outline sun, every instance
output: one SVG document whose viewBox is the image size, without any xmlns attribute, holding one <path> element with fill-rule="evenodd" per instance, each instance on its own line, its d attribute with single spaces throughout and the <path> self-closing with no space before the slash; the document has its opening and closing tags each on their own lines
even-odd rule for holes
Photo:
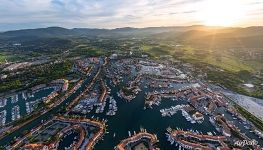
<svg viewBox="0 0 263 150">
<path fill-rule="evenodd" d="M 211 26 L 229 26 L 239 22 L 244 12 L 243 6 L 242 4 L 242 0 L 204 0 L 199 6 L 199 12 L 197 17 L 200 19 L 203 24 Z"/>
</svg>

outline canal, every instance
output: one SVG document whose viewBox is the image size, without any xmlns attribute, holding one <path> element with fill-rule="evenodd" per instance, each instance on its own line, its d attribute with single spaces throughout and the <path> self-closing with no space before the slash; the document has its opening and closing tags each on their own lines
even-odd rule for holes
<svg viewBox="0 0 263 150">
<path fill-rule="evenodd" d="M 22 136 L 22 135 L 26 130 L 29 131 L 34 128 L 38 126 L 43 122 L 41 121 L 46 121 L 52 118 L 60 109 L 60 108 L 64 107 L 74 99 L 83 91 L 84 91 L 92 79 L 95 74 L 97 73 L 98 69 L 98 67 L 97 67 L 93 69 L 91 75 L 87 77 L 84 82 L 83 82 L 81 86 L 76 92 L 71 95 L 64 101 L 59 105 L 53 108 L 49 111 L 43 115 L 37 118 L 31 122 L 13 132 L 6 136 L 0 140 L 0 145 L 4 146 L 5 145 L 9 143 L 6 141 L 11 141 L 15 139 L 18 137 Z"/>
<path fill-rule="evenodd" d="M 156 134 L 159 140 L 158 147 L 164 150 L 175 149 L 179 149 L 168 142 L 165 135 L 167 127 L 176 128 L 180 128 L 185 130 L 189 129 L 196 130 L 205 134 L 208 132 L 212 132 L 220 135 L 216 130 L 214 126 L 209 122 L 208 116 L 205 116 L 205 121 L 201 124 L 192 124 L 189 122 L 182 116 L 181 111 L 179 111 L 174 115 L 170 117 L 162 117 L 159 109 L 168 108 L 180 104 L 185 104 L 188 102 L 179 100 L 177 101 L 173 101 L 169 99 L 164 99 L 159 106 L 154 106 L 153 109 L 144 109 L 145 96 L 145 92 L 152 90 L 144 87 L 145 86 L 144 82 L 141 86 L 142 91 L 139 93 L 135 99 L 128 103 L 118 96 L 119 89 L 111 86 L 109 80 L 107 80 L 107 84 L 111 90 L 110 94 L 117 102 L 118 110 L 115 116 L 107 116 L 106 112 L 108 109 L 108 100 L 104 112 L 101 114 L 96 114 L 95 109 L 90 113 L 85 116 L 88 118 L 95 117 L 108 120 L 107 124 L 108 126 L 107 131 L 108 133 L 95 146 L 95 150 L 105 150 L 112 149 L 122 140 L 128 137 L 128 130 L 132 133 L 140 131 L 141 127 L 146 129 L 150 133 Z M 24 130 L 30 130 L 35 127 L 41 124 L 41 120 L 48 120 L 59 111 L 59 108 L 66 106 L 66 104 L 70 102 L 80 94 L 86 87 L 90 82 L 92 78 L 96 72 L 96 68 L 90 77 L 88 77 L 83 83 L 81 87 L 77 91 L 64 101 L 61 105 L 54 108 L 52 110 L 23 127 L 12 133 L 4 138 L 0 140 L 0 145 L 5 145 L 9 141 L 13 140 L 15 136 L 16 137 L 21 136 Z M 249 132 L 249 136 L 253 138 L 257 138 L 250 133 Z M 77 135 L 72 135 L 67 138 L 71 139 Z M 263 143 L 262 139 L 257 139 L 262 145 Z M 230 119 L 229 115 L 226 117 Z"/>
</svg>

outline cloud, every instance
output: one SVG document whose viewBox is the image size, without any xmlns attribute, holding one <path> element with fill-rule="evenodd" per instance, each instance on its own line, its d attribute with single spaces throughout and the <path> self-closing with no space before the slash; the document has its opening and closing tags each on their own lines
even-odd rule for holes
<svg viewBox="0 0 263 150">
<path fill-rule="evenodd" d="M 84 27 L 111 28 L 129 26 L 141 27 L 150 26 L 186 25 L 190 25 L 189 22 L 199 22 L 198 18 L 193 17 L 200 11 L 197 6 L 203 2 L 209 0 L 133 0 L 0 0 L 0 30 L 6 30 L 24 28 L 32 28 L 52 26 L 61 26 L 70 28 L 77 27 Z M 262 4 L 261 0 L 241 0 L 244 4 L 248 12 L 254 15 L 257 14 L 257 18 L 263 18 L 259 13 L 259 9 L 262 9 Z"/>
</svg>

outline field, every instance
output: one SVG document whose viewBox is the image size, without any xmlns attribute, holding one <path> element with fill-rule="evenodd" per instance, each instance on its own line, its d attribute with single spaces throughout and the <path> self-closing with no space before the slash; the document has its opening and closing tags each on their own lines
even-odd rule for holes
<svg viewBox="0 0 263 150">
<path fill-rule="evenodd" d="M 162 55 L 168 55 L 172 54 L 172 52 L 170 48 L 170 47 L 159 45 L 153 46 L 155 45 L 143 45 L 141 48 L 143 52 L 149 55 L 154 58 L 157 58 Z"/>
<path fill-rule="evenodd" d="M 163 46 L 163 44 L 147 45 L 146 44 L 141 46 L 142 52 L 149 54 L 153 58 L 158 58 L 162 55 L 170 55 L 177 60 L 181 60 L 183 62 L 189 63 L 193 64 L 196 68 L 200 69 L 202 72 L 207 73 L 207 79 L 214 83 L 218 83 L 230 89 L 239 93 L 247 95 L 256 97 L 263 98 L 263 88 L 261 84 L 263 83 L 263 78 L 257 77 L 256 73 L 263 70 L 263 63 L 256 61 L 251 61 L 243 60 L 226 50 L 217 50 L 201 49 L 188 46 L 173 47 L 171 46 Z M 255 85 L 254 89 L 250 91 L 246 90 L 242 85 L 246 83 L 251 83 Z"/>
<path fill-rule="evenodd" d="M 0 53 L 0 63 L 4 63 L 7 58 L 8 60 L 8 56 L 4 53 Z"/>
<path fill-rule="evenodd" d="M 13 54 L 10 52 L 0 52 L 0 64 L 3 63 L 5 63 L 6 59 L 8 62 L 20 61 L 21 60 L 26 60 L 24 59 L 28 58 L 28 56 L 24 54 L 19 54 L 13 53 Z"/>
<path fill-rule="evenodd" d="M 5 61 L 6 57 L 5 55 L 0 54 L 0 63 L 3 63 Z"/>
<path fill-rule="evenodd" d="M 79 45 L 75 47 L 70 51 L 70 55 L 71 57 L 74 56 L 100 56 L 105 54 L 106 52 L 106 51 L 100 48 L 96 48 L 88 45 L 82 44 L 80 45 Z"/>
</svg>

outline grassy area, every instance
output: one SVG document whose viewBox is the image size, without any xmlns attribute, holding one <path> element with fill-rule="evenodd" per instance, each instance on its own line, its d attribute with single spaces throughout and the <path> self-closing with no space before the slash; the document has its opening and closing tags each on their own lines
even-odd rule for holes
<svg viewBox="0 0 263 150">
<path fill-rule="evenodd" d="M 156 46 L 152 45 L 153 46 L 149 45 L 144 45 L 140 48 L 142 48 L 143 52 L 151 56 L 152 57 L 158 58 L 162 55 L 168 55 L 172 54 L 172 49 L 170 47 L 162 45 L 154 45 Z"/>
<path fill-rule="evenodd" d="M 9 52 L 0 52 L 0 64 L 3 63 L 5 63 L 5 59 L 6 60 L 9 62 L 19 61 L 24 60 L 30 56 L 31 59 L 34 55 L 31 52 L 29 56 L 25 54 L 17 54 Z"/>
<path fill-rule="evenodd" d="M 245 71 L 233 72 L 229 71 L 211 70 L 204 68 L 203 67 L 203 72 L 206 72 L 207 74 L 207 79 L 215 83 L 218 83 L 233 91 L 238 92 L 238 93 L 254 97 L 263 98 L 263 89 L 261 85 L 259 84 L 263 81 L 260 82 L 258 78 L 250 77 L 253 76 L 249 73 L 251 72 Z M 244 89 L 241 85 L 248 82 L 249 81 L 254 81 L 259 83 L 253 85 L 255 85 L 255 90 L 251 91 L 248 91 Z"/>
<path fill-rule="evenodd" d="M 82 44 L 77 46 L 75 48 L 71 50 L 71 56 L 70 54 L 71 58 L 73 56 L 99 56 L 104 55 L 108 52 L 100 48 L 95 48 L 91 46 Z"/>
<path fill-rule="evenodd" d="M 261 70 L 263 73 L 263 61 L 245 61 L 244 63 L 248 64 L 248 66 L 249 64 L 252 69 L 253 67 L 253 70 Z"/>
<path fill-rule="evenodd" d="M 8 57 L 4 54 L 1 54 L 0 52 L 0 63 L 6 62 L 5 61 L 5 59 Z"/>
<path fill-rule="evenodd" d="M 191 60 L 191 62 L 195 63 L 200 62 L 215 66 L 222 69 L 229 71 L 236 72 L 243 70 L 253 71 L 253 70 L 262 68 L 263 70 L 263 66 L 261 63 L 251 62 L 243 62 L 238 58 L 229 54 L 228 55 L 225 51 L 219 52 L 221 51 L 216 51 L 200 49 L 197 49 L 190 46 L 184 46 L 177 48 L 173 48 L 168 46 L 160 45 L 142 45 L 141 49 L 142 48 L 143 52 L 147 53 L 154 57 L 158 57 L 161 55 L 171 55 L 178 59 L 184 60 L 187 61 Z"/>
<path fill-rule="evenodd" d="M 11 62 L 14 61 L 21 60 L 22 58 L 21 57 L 23 56 L 20 56 L 12 54 L 4 53 L 0 53 L 0 63 L 4 63 L 5 61 L 6 60 L 10 62 L 11 60 Z"/>
<path fill-rule="evenodd" d="M 254 124 L 259 130 L 263 131 L 263 121 L 259 119 L 249 112 L 240 106 L 236 104 L 235 103 L 235 107 L 239 113 L 243 116 L 248 120 Z"/>
<path fill-rule="evenodd" d="M 252 71 L 253 69 L 252 67 L 244 63 L 243 63 L 236 58 L 231 56 L 226 57 L 222 57 L 219 59 L 214 56 L 209 56 L 207 57 L 201 61 L 215 66 L 216 66 L 225 70 L 236 72 L 243 70 L 245 70 Z"/>
<path fill-rule="evenodd" d="M 250 73 L 256 70 L 263 70 L 263 63 L 252 61 L 243 61 L 239 58 L 235 56 L 228 53 L 227 50 L 214 50 L 214 51 L 207 49 L 200 49 L 189 46 L 185 46 L 177 47 L 173 48 L 168 46 L 154 44 L 154 45 L 147 44 L 149 45 L 144 44 L 141 47 L 144 53 L 148 54 L 154 58 L 158 58 L 161 55 L 172 55 L 176 59 L 180 60 L 184 62 L 193 64 L 197 68 L 201 69 L 203 73 L 207 73 L 208 77 L 208 80 L 223 85 L 233 91 L 250 96 L 261 98 L 263 98 L 263 88 L 261 84 L 263 83 L 263 79 L 258 78 L 253 76 L 254 75 Z M 255 85 L 255 89 L 251 91 L 245 90 L 241 85 L 247 83 L 252 83 Z M 213 68 L 208 70 L 208 67 Z"/>
<path fill-rule="evenodd" d="M 191 60 L 197 62 L 201 62 L 209 64 L 228 71 L 237 72 L 242 70 L 246 70 L 250 71 L 254 70 L 253 66 L 246 62 L 243 62 L 238 58 L 234 56 L 231 56 L 231 54 L 228 54 L 224 51 L 220 52 L 208 50 L 204 50 L 194 49 L 195 48 L 188 46 L 186 46 L 179 50 L 182 51 L 183 51 L 183 55 L 179 58 L 181 59 L 184 60 Z"/>
</svg>

